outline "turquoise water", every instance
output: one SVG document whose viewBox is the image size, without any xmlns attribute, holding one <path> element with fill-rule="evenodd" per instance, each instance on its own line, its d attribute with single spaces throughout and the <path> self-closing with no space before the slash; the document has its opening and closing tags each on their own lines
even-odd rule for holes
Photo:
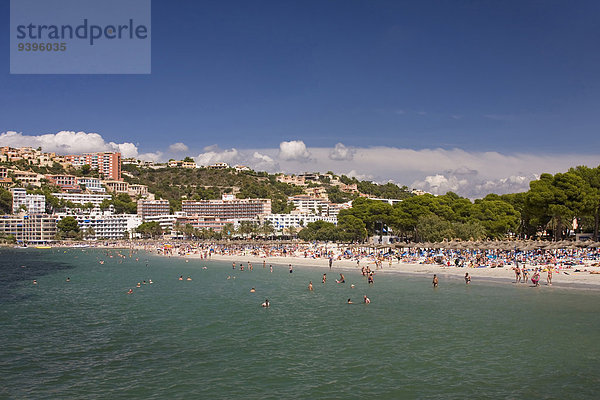
<svg viewBox="0 0 600 400">
<path fill-rule="evenodd" d="M 448 281 L 442 277 L 439 289 L 431 289 L 431 278 L 379 273 L 371 288 L 357 272 L 344 272 L 346 285 L 334 283 L 340 271 L 297 267 L 291 275 L 286 266 L 275 266 L 273 274 L 256 264 L 253 272 L 232 270 L 230 263 L 157 257 L 141 253 L 129 258 L 108 258 L 102 250 L 10 250 L 0 250 L 0 398 L 15 399 L 200 399 L 379 398 L 383 399 L 548 398 L 597 398 L 600 387 L 600 296 L 597 292 L 475 282 L 467 288 L 461 280 Z M 259 307 L 266 297 L 273 303 L 269 310 Z M 370 305 L 359 304 L 364 293 L 373 301 Z M 155 283 L 135 288 L 136 283 L 151 279 Z M 323 271 L 329 276 L 326 285 L 320 284 Z M 192 277 L 193 281 L 178 281 L 180 275 Z M 307 290 L 309 279 L 314 283 L 314 293 Z M 347 306 L 347 297 L 358 303 Z"/>
</svg>

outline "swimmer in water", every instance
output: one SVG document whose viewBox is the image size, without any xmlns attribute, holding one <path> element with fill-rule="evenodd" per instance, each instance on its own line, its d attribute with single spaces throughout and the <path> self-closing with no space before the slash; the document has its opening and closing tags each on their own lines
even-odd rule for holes
<svg viewBox="0 0 600 400">
<path fill-rule="evenodd" d="M 66 282 L 70 282 L 70 277 L 67 277 L 66 280 Z"/>
<path fill-rule="evenodd" d="M 353 304 L 353 303 L 350 298 L 348 298 L 347 303 L 348 304 Z"/>
<path fill-rule="evenodd" d="M 352 289 L 356 287 L 355 286 L 354 284 L 351 284 L 351 287 Z"/>
<path fill-rule="evenodd" d="M 270 306 L 269 300 L 267 298 L 264 303 L 261 304 L 261 306 L 266 308 Z"/>
<path fill-rule="evenodd" d="M 465 282 L 468 286 L 470 284 L 471 280 L 471 278 L 467 272 L 465 275 Z"/>
<path fill-rule="evenodd" d="M 273 272 L 273 268 L 271 264 L 270 266 L 270 272 L 272 273 Z"/>
<path fill-rule="evenodd" d="M 309 281 L 308 289 L 309 291 L 313 291 L 313 286 L 312 281 Z"/>
<path fill-rule="evenodd" d="M 140 286 L 142 285 L 138 282 L 136 286 L 138 288 L 142 287 Z"/>
<path fill-rule="evenodd" d="M 37 280 L 33 280 L 32 284 L 33 282 L 33 285 L 37 285 Z"/>
<path fill-rule="evenodd" d="M 292 273 L 293 273 L 293 269 L 291 264 L 289 264 L 289 272 Z"/>
<path fill-rule="evenodd" d="M 340 279 L 336 282 L 339 283 L 345 283 L 345 279 L 344 275 L 340 273 Z"/>
<path fill-rule="evenodd" d="M 236 267 L 236 265 L 234 261 L 232 264 L 232 269 L 235 269 Z"/>
<path fill-rule="evenodd" d="M 323 284 L 327 283 L 326 282 L 326 274 L 323 274 L 322 281 Z"/>
<path fill-rule="evenodd" d="M 133 289 L 132 291 L 131 287 L 127 293 L 128 294 L 132 294 L 133 293 Z"/>
<path fill-rule="evenodd" d="M 256 291 L 254 287 L 252 288 L 251 288 L 250 292 L 252 293 L 256 293 L 254 292 Z"/>
<path fill-rule="evenodd" d="M 437 288 L 438 286 L 438 279 L 436 274 L 434 274 L 432 283 L 434 288 Z"/>
<path fill-rule="evenodd" d="M 189 275 L 186 280 L 189 281 L 193 280 L 192 279 Z"/>
<path fill-rule="evenodd" d="M 366 304 L 370 304 L 371 301 L 370 300 L 366 295 L 364 295 L 363 302 Z"/>
<path fill-rule="evenodd" d="M 177 279 L 181 281 L 183 280 L 183 276 L 181 276 Z"/>
</svg>

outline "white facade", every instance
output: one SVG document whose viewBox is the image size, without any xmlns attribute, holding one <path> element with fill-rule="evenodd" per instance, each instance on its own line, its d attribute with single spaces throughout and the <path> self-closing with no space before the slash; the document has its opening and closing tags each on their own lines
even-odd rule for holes
<svg viewBox="0 0 600 400">
<path fill-rule="evenodd" d="M 293 196 L 288 198 L 288 201 L 292 202 L 297 210 L 301 213 L 312 213 L 319 214 L 319 209 L 321 215 L 329 216 L 331 217 L 335 216 L 339 213 L 340 207 L 326 200 L 312 197 L 308 196 Z"/>
<path fill-rule="evenodd" d="M 97 178 L 78 178 L 77 180 L 77 184 L 85 186 L 86 190 L 94 192 L 100 192 L 104 193 L 106 191 L 102 184 L 101 180 Z"/>
<path fill-rule="evenodd" d="M 52 195 L 60 199 L 83 205 L 87 203 L 91 203 L 95 206 L 99 206 L 105 199 L 111 199 L 112 197 L 111 195 L 78 193 L 52 193 Z"/>
<path fill-rule="evenodd" d="M 27 194 L 25 189 L 21 188 L 12 188 L 11 190 L 13 198 L 12 211 L 16 214 L 20 212 L 21 206 L 22 206 L 26 209 L 24 211 L 28 214 L 45 214 L 45 195 L 37 195 Z"/>
<path fill-rule="evenodd" d="M 152 221 L 158 222 L 162 229 L 165 230 L 172 230 L 175 223 L 176 223 L 177 217 L 176 215 L 153 215 L 149 216 L 146 216 L 143 218 L 144 222 L 154 222 Z"/>
<path fill-rule="evenodd" d="M 297 228 L 305 226 L 309 223 L 321 220 L 337 225 L 337 217 L 333 216 L 329 217 L 312 214 L 267 214 L 261 220 L 261 224 L 265 221 L 269 221 L 275 229 L 279 230 L 292 227 Z"/>
<path fill-rule="evenodd" d="M 81 230 L 86 234 L 91 227 L 94 233 L 90 238 L 99 239 L 107 239 L 116 240 L 125 238 L 126 231 L 131 236 L 132 232 L 143 222 L 140 216 L 132 214 L 93 213 L 88 215 L 78 214 L 74 215 L 70 215 L 76 219 Z M 57 222 L 63 218 L 69 214 L 59 214 Z"/>
</svg>

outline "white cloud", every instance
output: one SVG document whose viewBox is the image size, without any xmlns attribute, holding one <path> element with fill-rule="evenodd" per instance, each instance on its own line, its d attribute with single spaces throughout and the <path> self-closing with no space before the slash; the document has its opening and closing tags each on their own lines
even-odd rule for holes
<svg viewBox="0 0 600 400">
<path fill-rule="evenodd" d="M 355 178 L 359 180 L 372 180 L 374 176 L 366 174 L 361 174 L 354 170 L 351 170 L 345 174 L 346 176 Z"/>
<path fill-rule="evenodd" d="M 129 158 L 136 157 L 138 154 L 138 148 L 132 143 L 128 143 L 116 144 L 110 141 L 109 145 L 114 148 L 114 147 L 118 148 L 118 151 L 121 152 L 123 158 Z M 99 150 L 94 150 L 97 151 Z"/>
<path fill-rule="evenodd" d="M 94 133 L 67 131 L 61 131 L 55 134 L 29 135 L 24 135 L 21 133 L 9 131 L 0 134 L 0 145 L 4 146 L 19 147 L 25 147 L 29 146 L 35 148 L 42 147 L 43 151 L 50 152 L 55 152 L 59 154 L 79 154 L 88 152 L 109 151 L 121 151 L 123 158 L 136 157 L 138 153 L 137 145 L 128 142 L 122 143 L 106 142 L 101 135 Z"/>
<path fill-rule="evenodd" d="M 293 161 L 293 160 L 306 162 L 310 159 L 311 155 L 309 151 L 308 151 L 304 142 L 295 140 L 297 141 L 281 142 L 280 145 L 279 154 L 279 158 L 286 161 Z"/>
<path fill-rule="evenodd" d="M 187 152 L 189 149 L 189 147 L 183 143 L 182 142 L 178 142 L 170 145 L 169 148 L 170 151 L 176 153 L 180 153 Z"/>
<path fill-rule="evenodd" d="M 164 153 L 160 152 L 161 151 L 157 151 L 153 153 L 147 153 L 139 154 L 137 157 L 138 159 L 146 161 L 159 162 L 164 161 Z"/>
<path fill-rule="evenodd" d="M 310 148 L 305 150 L 311 154 L 311 164 L 298 160 L 279 159 L 280 170 L 287 173 L 322 172 L 330 170 L 338 174 L 350 174 L 379 182 L 386 182 L 391 179 L 399 184 L 422 189 L 438 194 L 442 194 L 450 190 L 462 196 L 477 198 L 493 192 L 499 194 L 528 190 L 528 182 L 543 172 L 554 173 L 565 171 L 574 166 L 580 165 L 597 166 L 600 159 L 599 155 L 569 154 L 530 154 L 518 153 L 504 154 L 496 152 L 475 152 L 458 149 L 426 149 L 416 150 L 379 146 L 381 147 L 354 148 L 353 160 L 331 160 L 329 155 L 336 148 Z M 278 155 L 277 149 L 254 149 L 262 154 L 266 154 L 273 157 Z"/>
<path fill-rule="evenodd" d="M 251 159 L 248 163 L 251 168 L 257 171 L 275 171 L 279 169 L 279 165 L 275 162 L 273 158 L 267 155 L 258 152 L 254 152 Z"/>
<path fill-rule="evenodd" d="M 337 143 L 333 149 L 329 153 L 329 159 L 338 161 L 342 160 L 352 160 L 354 156 L 355 150 L 352 148 L 347 147 L 341 143 Z"/>
<path fill-rule="evenodd" d="M 467 197 L 474 198 L 481 197 L 491 193 L 500 194 L 513 193 L 527 191 L 529 187 L 529 182 L 538 178 L 538 175 L 520 176 L 513 175 L 505 178 L 493 179 L 487 179 L 477 178 L 475 174 L 461 176 L 461 175 L 451 173 L 449 174 L 439 174 L 427 176 L 422 180 L 415 181 L 412 185 L 413 188 L 420 189 L 438 195 L 444 194 L 451 191 Z"/>
<path fill-rule="evenodd" d="M 198 165 L 207 166 L 219 162 L 234 163 L 242 163 L 241 156 L 237 149 L 234 148 L 226 150 L 221 150 L 216 146 L 210 146 L 205 148 L 205 152 L 198 155 L 195 159 Z"/>
<path fill-rule="evenodd" d="M 565 171 L 577 165 L 598 166 L 600 158 L 598 154 L 540 154 L 484 152 L 476 152 L 459 149 L 426 149 L 416 150 L 381 146 L 373 147 L 349 148 L 340 143 L 333 147 L 307 148 L 303 141 L 281 142 L 278 148 L 230 149 L 222 150 L 216 145 L 207 147 L 195 158 L 199 165 L 207 165 L 220 162 L 246 165 L 258 171 L 295 173 L 332 171 L 336 173 L 379 182 L 393 181 L 399 184 L 421 189 L 437 194 L 442 194 L 450 190 L 462 196 L 473 198 L 482 197 L 490 193 L 500 194 L 527 190 L 531 179 L 536 179 L 542 172 L 555 173 Z M 120 143 L 108 142 L 96 133 L 62 131 L 57 133 L 32 136 L 14 132 L 0 133 L 0 146 L 20 147 L 24 146 L 41 147 L 46 151 L 62 154 L 75 154 L 100 151 L 120 151 L 124 157 L 137 157 L 141 159 L 156 161 L 165 161 L 166 155 L 162 150 L 140 154 L 137 145 L 129 142 Z"/>
</svg>

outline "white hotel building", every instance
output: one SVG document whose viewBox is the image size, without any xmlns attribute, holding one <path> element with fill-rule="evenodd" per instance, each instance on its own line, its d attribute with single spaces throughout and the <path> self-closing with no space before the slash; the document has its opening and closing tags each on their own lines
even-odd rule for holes
<svg viewBox="0 0 600 400">
<path fill-rule="evenodd" d="M 304 213 L 315 213 L 320 214 L 331 217 L 336 216 L 339 212 L 342 206 L 337 204 L 332 203 L 326 200 L 305 195 L 300 195 L 298 196 L 292 196 L 288 198 L 288 201 L 293 203 L 297 211 Z"/>
<path fill-rule="evenodd" d="M 134 230 L 142 223 L 142 219 L 139 215 L 131 214 L 91 213 L 86 215 L 80 214 L 70 215 L 72 214 L 58 214 L 57 222 L 67 216 L 72 216 L 77 220 L 79 227 L 84 234 L 91 228 L 94 233 L 92 238 L 97 239 L 105 239 L 116 240 L 125 238 L 126 231 L 131 236 Z"/>
<path fill-rule="evenodd" d="M 97 194 L 75 193 L 52 193 L 52 197 L 53 196 L 59 199 L 76 203 L 83 205 L 87 203 L 91 203 L 97 207 L 106 199 L 110 200 L 112 197 L 111 195 L 103 194 Z"/>
<path fill-rule="evenodd" d="M 321 220 L 337 225 L 337 217 L 335 216 L 327 217 L 329 216 L 320 216 L 315 214 L 301 213 L 295 214 L 269 214 L 262 217 L 260 221 L 263 225 L 265 221 L 269 221 L 276 230 L 286 229 L 292 227 L 297 228 L 302 227 L 306 227 L 308 223 L 314 222 Z"/>
<path fill-rule="evenodd" d="M 106 192 L 106 190 L 102 184 L 101 180 L 97 178 L 93 178 L 86 177 L 82 178 L 77 178 L 77 184 L 85 186 L 85 189 L 92 192 L 98 192 L 102 193 Z"/>
<path fill-rule="evenodd" d="M 12 208 L 14 215 L 20 212 L 23 207 L 26 214 L 43 214 L 46 212 L 45 207 L 45 195 L 39 195 L 27 194 L 25 189 L 21 188 L 11 188 L 12 195 L 13 199 Z"/>
</svg>

